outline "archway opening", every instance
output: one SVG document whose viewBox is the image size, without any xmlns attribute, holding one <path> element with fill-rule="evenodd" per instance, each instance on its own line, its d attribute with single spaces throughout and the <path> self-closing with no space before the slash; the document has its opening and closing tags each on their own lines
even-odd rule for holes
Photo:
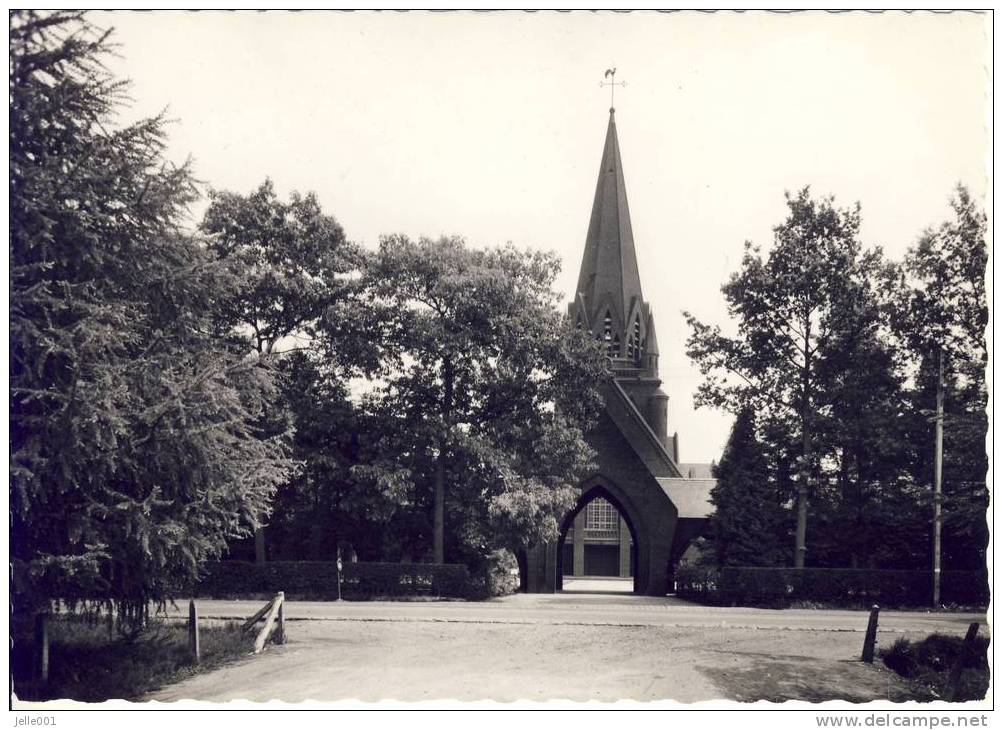
<svg viewBox="0 0 1003 730">
<path fill-rule="evenodd" d="M 575 508 L 565 519 L 558 544 L 557 559 L 557 590 L 571 592 L 604 593 L 638 593 L 638 541 L 634 527 L 619 501 L 602 486 L 594 488 L 582 496 Z"/>
</svg>

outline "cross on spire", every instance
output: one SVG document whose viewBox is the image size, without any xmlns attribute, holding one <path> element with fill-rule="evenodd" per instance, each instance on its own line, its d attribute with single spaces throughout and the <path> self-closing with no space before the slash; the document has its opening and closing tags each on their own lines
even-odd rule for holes
<svg viewBox="0 0 1003 730">
<path fill-rule="evenodd" d="M 600 87 L 609 86 L 611 95 L 611 112 L 614 108 L 614 95 L 615 87 L 617 86 L 626 87 L 626 81 L 616 82 L 615 79 L 616 67 L 614 67 L 606 70 L 604 76 L 604 81 L 600 82 Z M 605 81 L 606 77 L 610 79 L 609 81 Z"/>
</svg>

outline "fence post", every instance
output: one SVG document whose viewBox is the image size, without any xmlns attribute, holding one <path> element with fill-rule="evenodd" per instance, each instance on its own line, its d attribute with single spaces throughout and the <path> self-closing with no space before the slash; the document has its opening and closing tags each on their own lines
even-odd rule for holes
<svg viewBox="0 0 1003 730">
<path fill-rule="evenodd" d="M 965 662 L 968 658 L 973 650 L 979 627 L 978 622 L 972 622 L 969 626 L 958 657 L 950 670 L 946 686 L 945 696 L 945 700 L 949 702 L 954 702 L 959 686 L 961 676 Z"/>
<path fill-rule="evenodd" d="M 197 608 L 193 599 L 191 599 L 189 605 L 188 632 L 188 643 L 190 656 L 197 665 L 200 661 L 200 646 Z"/>
<path fill-rule="evenodd" d="M 277 596 L 277 600 L 280 601 L 277 619 L 277 626 L 274 640 L 276 644 L 284 644 L 286 639 L 285 632 L 284 603 L 284 592 L 279 592 Z"/>
<path fill-rule="evenodd" d="M 36 663 L 36 678 L 43 684 L 48 683 L 49 673 L 49 628 L 48 623 L 49 616 L 45 613 L 38 613 L 35 619 L 35 641 Z"/>
<path fill-rule="evenodd" d="M 876 633 L 878 624 L 879 606 L 875 605 L 871 609 L 865 637 L 861 658 L 862 662 L 873 663 L 876 640 Z"/>
</svg>

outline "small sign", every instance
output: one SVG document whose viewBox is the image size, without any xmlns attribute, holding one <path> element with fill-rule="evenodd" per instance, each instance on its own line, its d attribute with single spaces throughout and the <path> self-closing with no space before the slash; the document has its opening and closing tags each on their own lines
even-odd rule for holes
<svg viewBox="0 0 1003 730">
<path fill-rule="evenodd" d="M 343 567 L 342 561 L 340 557 L 338 557 L 336 565 L 337 565 L 337 569 L 340 573 L 341 572 Z"/>
</svg>

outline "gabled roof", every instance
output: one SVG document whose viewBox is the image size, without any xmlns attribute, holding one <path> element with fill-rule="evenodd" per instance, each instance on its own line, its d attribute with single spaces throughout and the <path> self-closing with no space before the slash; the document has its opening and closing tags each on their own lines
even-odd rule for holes
<svg viewBox="0 0 1003 730">
<path fill-rule="evenodd" d="M 663 478 L 657 478 L 657 481 L 676 508 L 680 519 L 700 519 L 709 517 L 715 511 L 710 499 L 710 492 L 716 484 L 716 479 Z"/>
<path fill-rule="evenodd" d="M 654 477 L 680 477 L 681 473 L 665 446 L 651 428 L 623 388 L 614 378 L 607 380 L 605 396 L 606 410 L 617 427 L 631 445 L 650 473 Z"/>
<path fill-rule="evenodd" d="M 626 319 L 633 299 L 643 300 L 616 129 L 614 110 L 611 109 L 603 153 L 577 290 L 583 297 L 590 317 L 602 316 L 596 309 L 601 300 L 607 297 L 611 300 L 611 313 L 618 331 L 624 332 L 628 326 Z"/>
</svg>

